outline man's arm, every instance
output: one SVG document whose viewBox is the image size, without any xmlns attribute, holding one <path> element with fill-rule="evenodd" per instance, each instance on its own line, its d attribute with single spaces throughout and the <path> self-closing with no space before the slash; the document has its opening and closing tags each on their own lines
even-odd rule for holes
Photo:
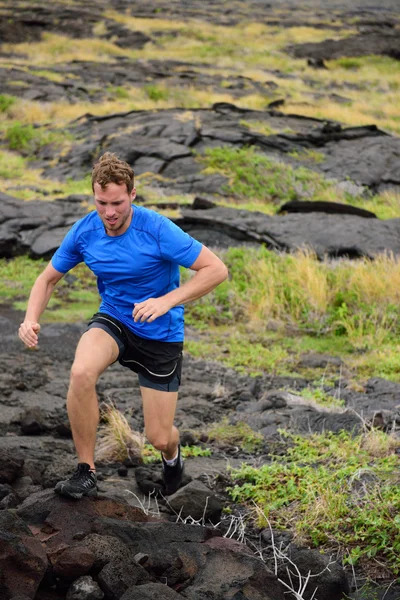
<svg viewBox="0 0 400 600">
<path fill-rule="evenodd" d="M 197 272 L 191 279 L 181 286 L 159 298 L 149 298 L 148 300 L 135 304 L 133 315 L 135 321 L 148 322 L 152 322 L 158 317 L 164 314 L 173 307 L 200 298 L 208 293 L 228 277 L 228 270 L 224 263 L 210 250 L 207 247 L 203 246 L 197 259 L 190 268 Z"/>
<path fill-rule="evenodd" d="M 43 272 L 39 275 L 34 284 L 31 291 L 24 321 L 20 326 L 19 331 L 19 336 L 26 346 L 32 348 L 38 344 L 38 334 L 40 330 L 39 320 L 48 303 L 57 282 L 62 278 L 64 274 L 58 271 L 49 263 Z"/>
</svg>

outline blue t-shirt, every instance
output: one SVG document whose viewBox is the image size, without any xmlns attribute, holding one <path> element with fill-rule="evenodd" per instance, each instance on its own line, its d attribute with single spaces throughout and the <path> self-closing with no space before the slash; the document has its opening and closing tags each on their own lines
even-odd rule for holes
<svg viewBox="0 0 400 600">
<path fill-rule="evenodd" d="M 65 273 L 83 261 L 97 277 L 98 290 L 102 300 L 99 310 L 115 317 L 140 337 L 165 341 L 184 341 L 184 306 L 179 304 L 151 323 L 134 322 L 132 315 L 134 304 L 152 297 L 157 298 L 177 288 L 180 282 L 179 265 L 190 267 L 199 256 L 202 244 L 183 231 L 169 219 L 151 210 L 133 205 L 133 215 L 128 230 L 119 236 L 108 236 L 101 220 L 95 210 L 75 223 L 52 258 L 52 266 L 61 273 Z"/>
</svg>

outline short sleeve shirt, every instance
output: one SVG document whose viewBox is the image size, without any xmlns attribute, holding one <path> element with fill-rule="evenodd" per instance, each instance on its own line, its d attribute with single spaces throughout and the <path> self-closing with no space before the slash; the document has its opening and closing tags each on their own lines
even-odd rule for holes
<svg viewBox="0 0 400 600">
<path fill-rule="evenodd" d="M 95 210 L 75 223 L 52 258 L 52 266 L 61 273 L 65 273 L 83 261 L 97 277 L 98 290 L 102 301 L 99 310 L 112 316 L 120 321 L 140 337 L 165 341 L 182 341 L 184 337 L 184 306 L 179 304 L 151 323 L 134 322 L 132 315 L 134 304 L 150 298 L 160 297 L 177 288 L 180 281 L 179 265 L 189 268 L 199 256 L 202 244 L 183 231 L 169 219 L 149 209 L 133 205 L 133 215 L 128 230 L 119 236 L 108 236 L 101 220 Z"/>
</svg>

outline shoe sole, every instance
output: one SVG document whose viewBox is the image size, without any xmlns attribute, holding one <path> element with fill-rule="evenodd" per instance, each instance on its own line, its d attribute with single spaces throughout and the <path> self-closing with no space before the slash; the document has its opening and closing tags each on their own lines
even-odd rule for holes
<svg viewBox="0 0 400 600">
<path fill-rule="evenodd" d="M 65 486 L 60 485 L 56 487 L 55 486 L 54 490 L 57 494 L 62 495 L 62 496 L 74 499 L 80 499 L 84 496 L 93 497 L 97 496 L 97 488 L 90 490 L 86 492 L 76 493 L 72 493 L 67 490 L 65 490 Z"/>
</svg>

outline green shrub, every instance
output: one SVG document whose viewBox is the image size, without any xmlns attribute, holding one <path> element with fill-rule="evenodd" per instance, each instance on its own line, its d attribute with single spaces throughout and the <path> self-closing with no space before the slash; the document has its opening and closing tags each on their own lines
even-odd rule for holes
<svg viewBox="0 0 400 600">
<path fill-rule="evenodd" d="M 16 101 L 16 97 L 5 94 L 0 94 L 0 112 L 3 113 L 7 111 Z"/>
<path fill-rule="evenodd" d="M 20 122 L 16 121 L 7 129 L 5 137 L 8 143 L 9 148 L 13 150 L 26 150 L 37 135 L 37 133 L 32 125 L 25 125 Z"/>
<path fill-rule="evenodd" d="M 156 85 L 150 84 L 143 87 L 146 93 L 150 100 L 152 100 L 156 102 L 162 100 L 168 100 L 169 96 L 169 91 L 166 89 Z"/>
</svg>

